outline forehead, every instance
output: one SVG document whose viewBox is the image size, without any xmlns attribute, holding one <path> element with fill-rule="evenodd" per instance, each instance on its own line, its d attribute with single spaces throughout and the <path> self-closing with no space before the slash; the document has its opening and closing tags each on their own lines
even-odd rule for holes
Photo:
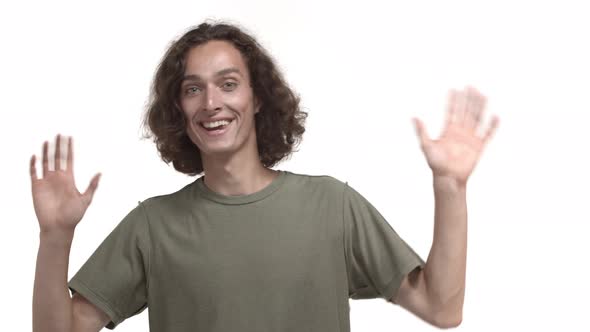
<svg viewBox="0 0 590 332">
<path fill-rule="evenodd" d="M 242 76 L 248 78 L 248 72 L 246 64 L 239 50 L 233 46 L 230 42 L 224 41 L 220 41 L 214 40 L 193 48 L 187 53 L 185 75 L 197 75 L 204 78 L 208 77 L 212 77 L 219 71 L 229 68 L 237 68 Z"/>
</svg>

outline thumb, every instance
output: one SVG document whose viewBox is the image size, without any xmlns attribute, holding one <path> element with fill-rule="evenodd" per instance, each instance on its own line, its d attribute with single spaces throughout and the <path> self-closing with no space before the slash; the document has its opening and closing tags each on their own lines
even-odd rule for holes
<svg viewBox="0 0 590 332">
<path fill-rule="evenodd" d="M 420 142 L 421 146 L 426 146 L 430 140 L 427 133 L 424 125 L 420 119 L 416 118 L 412 118 L 415 127 L 416 133 Z"/>
<path fill-rule="evenodd" d="M 95 192 L 98 186 L 99 181 L 101 176 L 101 173 L 97 173 L 91 180 L 86 190 L 82 195 L 86 205 L 89 205 L 92 201 Z"/>
</svg>

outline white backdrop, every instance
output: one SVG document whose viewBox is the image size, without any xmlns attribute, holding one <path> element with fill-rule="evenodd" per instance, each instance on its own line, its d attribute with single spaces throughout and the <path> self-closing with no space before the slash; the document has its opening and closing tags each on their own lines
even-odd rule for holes
<svg viewBox="0 0 590 332">
<path fill-rule="evenodd" d="M 489 98 L 488 114 L 499 114 L 501 124 L 468 185 L 469 233 L 466 297 L 461 331 L 536 330 L 588 330 L 587 312 L 590 295 L 588 188 L 590 184 L 588 154 L 590 109 L 589 14 L 581 2 L 553 1 L 509 1 L 382 2 L 366 1 L 352 3 L 311 1 L 168 1 L 159 3 L 31 1 L 0 5 L 0 88 L 2 169 L 0 173 L 3 231 L 0 243 L 3 331 L 25 331 L 31 329 L 33 283 L 39 231 L 31 200 L 28 160 L 33 153 L 40 157 L 43 140 L 53 141 L 57 132 L 74 137 L 76 181 L 83 191 L 94 172 L 103 173 L 95 198 L 76 232 L 70 256 L 70 278 L 138 200 L 175 191 L 193 180 L 160 161 L 153 143 L 140 139 L 139 125 L 154 70 L 169 43 L 190 27 L 208 18 L 227 19 L 248 28 L 274 56 L 292 87 L 300 94 L 310 117 L 299 153 L 275 168 L 310 174 L 327 174 L 348 182 L 372 202 L 398 232 L 425 260 L 430 248 L 433 229 L 433 200 L 431 173 L 421 153 L 410 120 L 412 116 L 422 117 L 431 135 L 437 135 L 442 123 L 448 89 L 473 84 Z M 398 306 L 379 300 L 351 300 L 351 326 L 353 331 L 437 331 Z M 121 331 L 148 331 L 148 310 L 116 327 Z"/>
</svg>

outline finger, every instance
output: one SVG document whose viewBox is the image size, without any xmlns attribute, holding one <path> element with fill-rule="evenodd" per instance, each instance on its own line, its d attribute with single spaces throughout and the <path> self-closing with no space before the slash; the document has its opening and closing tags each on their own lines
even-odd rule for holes
<svg viewBox="0 0 590 332">
<path fill-rule="evenodd" d="M 455 115 L 454 112 L 454 108 L 453 106 L 455 102 L 456 95 L 456 91 L 455 89 L 451 89 L 448 96 L 447 107 L 447 109 L 445 121 L 445 129 L 453 120 Z"/>
<path fill-rule="evenodd" d="M 61 139 L 60 138 L 60 134 L 57 134 L 56 138 L 56 142 L 54 160 L 54 170 L 56 171 L 61 170 L 61 157 L 60 148 L 61 142 L 60 144 Z"/>
<path fill-rule="evenodd" d="M 470 86 L 471 92 L 469 103 L 470 104 L 467 115 L 468 119 L 466 119 L 466 124 L 475 131 L 480 126 L 484 108 L 485 108 L 487 100 L 485 96 L 481 94 L 478 90 Z"/>
<path fill-rule="evenodd" d="M 73 141 L 72 143 L 73 138 L 70 136 L 68 139 L 67 161 L 67 171 L 71 173 L 73 173 Z"/>
<path fill-rule="evenodd" d="M 422 121 L 417 118 L 413 118 L 413 120 L 417 136 L 418 136 L 420 143 L 423 146 L 427 145 L 428 141 L 430 140 L 424 125 Z"/>
<path fill-rule="evenodd" d="M 473 116 L 474 116 L 475 122 L 475 128 L 478 128 L 481 124 L 481 120 L 484 114 L 486 106 L 487 106 L 487 98 L 484 96 L 480 94 L 479 96 L 479 100 Z"/>
<path fill-rule="evenodd" d="M 493 136 L 499 124 L 499 118 L 498 116 L 494 116 L 491 121 L 490 126 L 485 134 L 483 138 L 484 143 L 487 143 Z"/>
<path fill-rule="evenodd" d="M 91 180 L 86 190 L 83 194 L 83 198 L 87 205 L 89 205 L 92 201 L 95 192 L 98 186 L 99 181 L 101 176 L 101 173 L 97 173 Z"/>
<path fill-rule="evenodd" d="M 48 169 L 48 143 L 46 140 L 43 145 L 42 162 L 42 168 L 43 178 L 45 178 L 46 177 L 49 170 Z"/>
<path fill-rule="evenodd" d="M 36 164 L 36 156 L 34 155 L 33 154 L 30 160 L 30 174 L 32 182 L 36 181 L 39 178 L 37 178 L 35 162 Z"/>
<path fill-rule="evenodd" d="M 455 102 L 453 106 L 454 108 L 454 117 L 453 122 L 457 124 L 461 125 L 464 123 L 466 103 L 466 93 L 463 89 L 457 93 L 457 94 L 455 98 Z"/>
<path fill-rule="evenodd" d="M 478 97 L 473 89 L 469 85 L 466 90 L 465 113 L 463 123 L 467 128 L 472 129 L 474 128 L 476 123 L 474 115 L 479 103 L 478 102 Z"/>
</svg>

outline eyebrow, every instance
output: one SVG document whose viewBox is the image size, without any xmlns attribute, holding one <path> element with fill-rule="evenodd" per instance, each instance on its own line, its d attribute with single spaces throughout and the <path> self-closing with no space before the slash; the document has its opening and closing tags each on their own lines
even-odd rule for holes
<svg viewBox="0 0 590 332">
<path fill-rule="evenodd" d="M 231 67 L 219 71 L 215 73 L 215 76 L 221 76 L 226 75 L 230 73 L 236 73 L 241 76 L 242 76 L 241 71 L 237 68 L 233 67 Z M 202 79 L 199 75 L 193 74 L 189 74 L 191 75 L 184 75 L 182 81 L 183 82 L 187 81 L 188 80 L 197 81 L 201 81 Z"/>
</svg>

